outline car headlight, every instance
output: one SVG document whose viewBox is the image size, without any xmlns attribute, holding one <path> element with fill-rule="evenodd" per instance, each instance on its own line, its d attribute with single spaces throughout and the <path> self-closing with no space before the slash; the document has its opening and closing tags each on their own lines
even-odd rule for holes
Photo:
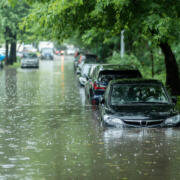
<svg viewBox="0 0 180 180">
<path fill-rule="evenodd" d="M 168 125 L 174 125 L 180 122 L 180 116 L 178 113 L 178 115 L 171 117 L 165 120 L 165 124 Z"/>
<path fill-rule="evenodd" d="M 124 124 L 122 120 L 120 118 L 108 115 L 105 115 L 104 117 L 104 121 L 108 124 L 115 126 L 122 126 Z"/>
</svg>

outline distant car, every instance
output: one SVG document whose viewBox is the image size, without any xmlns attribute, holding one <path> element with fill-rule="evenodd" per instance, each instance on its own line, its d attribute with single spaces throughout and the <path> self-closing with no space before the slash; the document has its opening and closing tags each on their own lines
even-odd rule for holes
<svg viewBox="0 0 180 180">
<path fill-rule="evenodd" d="M 41 51 L 41 59 L 43 59 L 50 60 L 48 59 L 53 60 L 54 58 L 53 53 L 53 49 L 51 48 L 42 48 Z"/>
<path fill-rule="evenodd" d="M 85 89 L 86 95 L 91 100 L 96 102 L 97 103 L 99 102 L 99 98 L 103 95 L 110 80 L 120 79 L 127 78 L 141 78 L 142 76 L 139 70 L 136 68 L 130 66 L 120 65 L 103 64 L 96 66 L 94 69 L 90 79 L 89 79 L 85 85 Z"/>
<path fill-rule="evenodd" d="M 180 116 L 179 112 L 175 108 L 175 104 L 176 100 L 168 95 L 167 91 L 161 82 L 157 80 L 137 79 L 123 79 L 121 80 L 115 80 L 110 82 L 106 90 L 104 97 L 100 101 L 99 107 L 100 115 L 102 122 L 105 126 L 116 127 L 172 127 L 180 125 Z"/>
<path fill-rule="evenodd" d="M 78 66 L 78 63 L 80 62 L 78 62 L 80 58 L 81 52 L 80 51 L 76 51 L 74 55 L 74 68 L 75 72 Z"/>
<path fill-rule="evenodd" d="M 4 48 L 0 48 L 0 68 L 3 68 L 3 61 L 4 61 L 6 56 L 5 55 L 5 49 Z"/>
<path fill-rule="evenodd" d="M 64 50 L 56 49 L 55 52 L 56 55 L 64 55 L 65 53 L 65 51 Z"/>
<path fill-rule="evenodd" d="M 35 67 L 33 68 L 38 68 L 39 66 L 39 61 L 38 57 L 36 53 L 24 53 L 22 58 L 21 61 L 21 68 L 31 67 L 31 68 Z"/>
<path fill-rule="evenodd" d="M 66 50 L 66 54 L 69 55 L 74 55 L 76 51 L 77 50 L 73 48 L 69 48 Z"/>
<path fill-rule="evenodd" d="M 98 63 L 98 59 L 96 55 L 87 53 L 81 53 L 78 58 L 78 60 L 76 66 L 76 71 L 80 72 L 83 65 L 86 63 L 92 64 L 93 62 L 94 64 Z"/>
</svg>

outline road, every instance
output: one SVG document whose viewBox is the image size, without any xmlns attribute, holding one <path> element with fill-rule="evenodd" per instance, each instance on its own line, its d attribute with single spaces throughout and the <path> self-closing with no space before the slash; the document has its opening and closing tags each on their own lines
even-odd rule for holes
<svg viewBox="0 0 180 180">
<path fill-rule="evenodd" d="M 117 129 L 113 128 L 107 129 L 102 128 L 97 117 L 97 113 L 85 98 L 84 89 L 79 87 L 76 77 L 73 70 L 73 57 L 63 56 L 56 56 L 55 61 L 41 61 L 39 69 L 6 68 L 0 71 L 0 170 L 0 180 L 82 180 L 117 180 L 173 180 L 180 179 L 180 129 L 174 129 L 170 128 L 164 129 L 133 128 L 129 129 Z"/>
</svg>

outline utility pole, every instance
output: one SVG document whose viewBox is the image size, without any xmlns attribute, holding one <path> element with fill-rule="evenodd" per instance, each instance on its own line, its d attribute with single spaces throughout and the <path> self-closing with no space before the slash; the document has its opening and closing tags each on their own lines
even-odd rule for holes
<svg viewBox="0 0 180 180">
<path fill-rule="evenodd" d="M 125 49 L 124 36 L 124 30 L 122 30 L 121 33 L 121 44 L 120 42 L 121 51 L 120 52 L 122 58 L 124 55 Z"/>
</svg>

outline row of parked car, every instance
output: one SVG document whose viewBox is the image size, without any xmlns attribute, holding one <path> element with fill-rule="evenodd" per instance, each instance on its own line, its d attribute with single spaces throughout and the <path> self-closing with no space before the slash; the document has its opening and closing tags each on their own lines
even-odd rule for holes
<svg viewBox="0 0 180 180">
<path fill-rule="evenodd" d="M 132 66 L 119 65 L 107 64 L 100 64 L 96 56 L 91 54 L 76 53 L 74 60 L 74 69 L 77 75 L 80 85 L 84 87 L 86 96 L 93 104 L 97 104 L 99 108 L 99 114 L 102 124 L 106 126 L 117 127 L 174 127 L 180 125 L 180 115 L 176 108 L 176 97 L 171 97 L 168 92 L 163 83 L 158 80 L 148 79 L 144 79 L 140 71 L 136 68 Z"/>
</svg>

